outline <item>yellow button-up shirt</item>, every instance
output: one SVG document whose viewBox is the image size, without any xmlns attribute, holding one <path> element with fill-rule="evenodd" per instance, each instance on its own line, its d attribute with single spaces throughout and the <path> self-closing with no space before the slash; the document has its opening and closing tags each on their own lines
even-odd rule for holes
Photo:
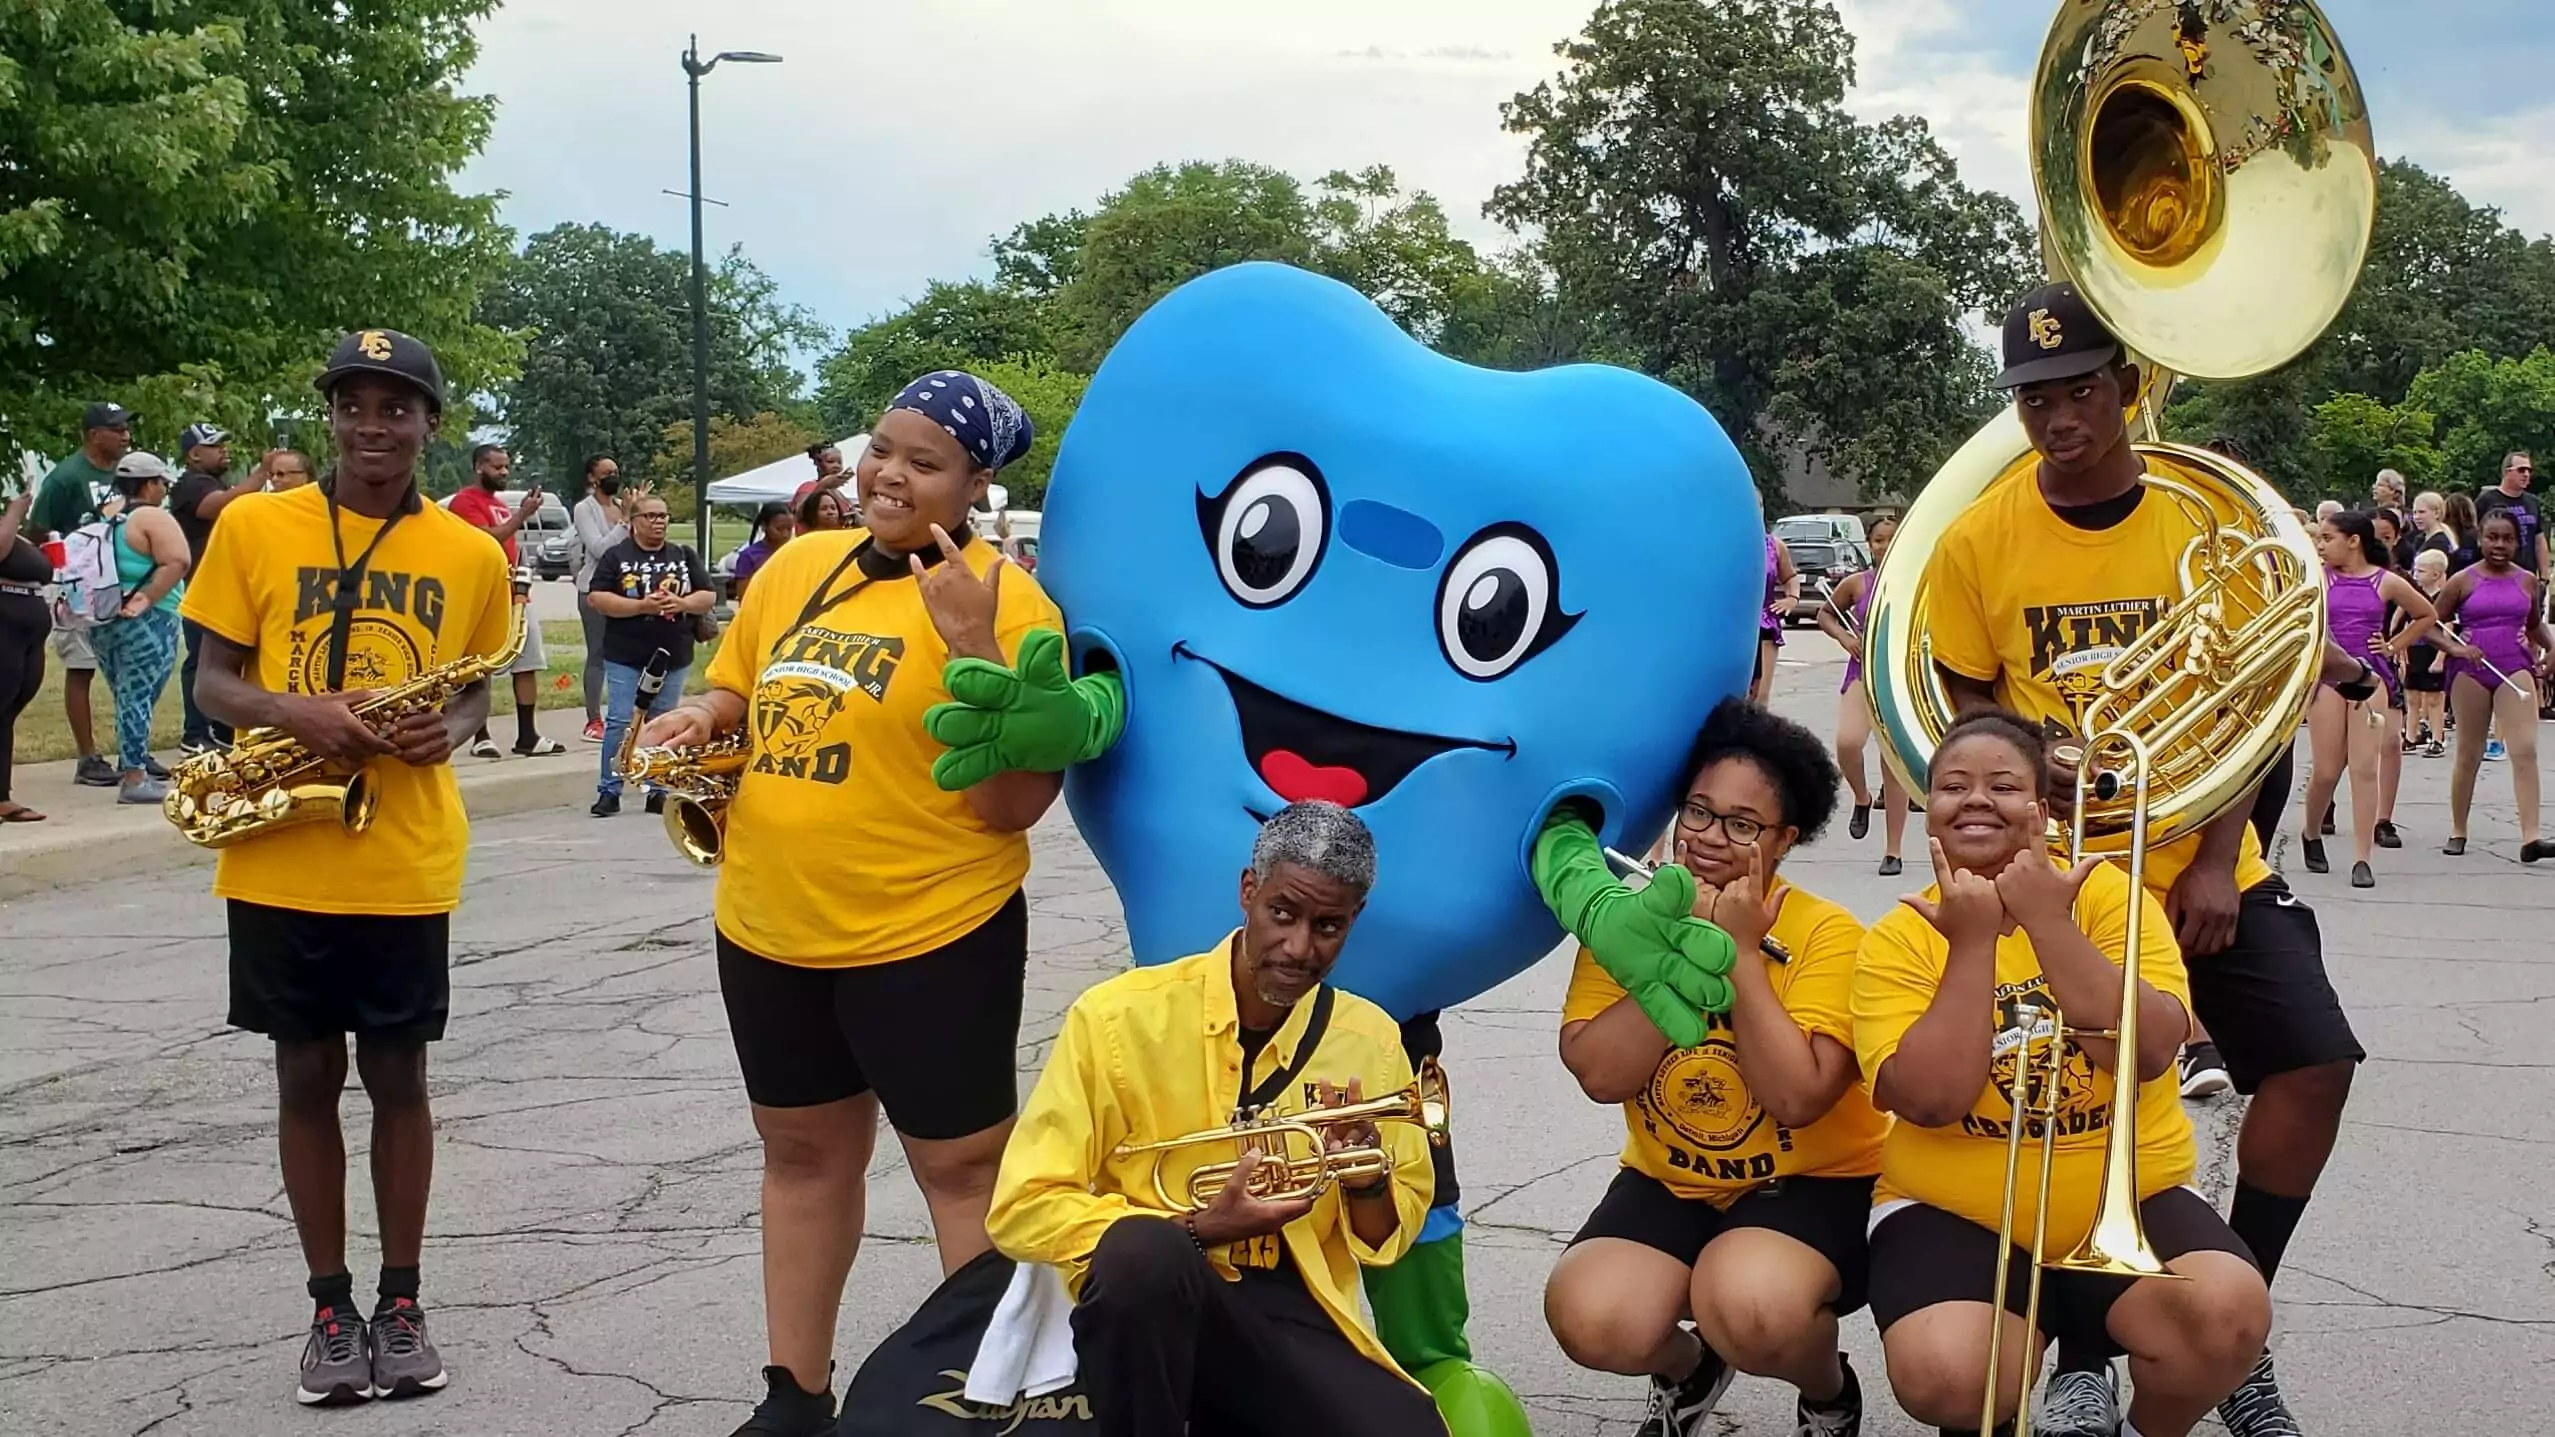
<svg viewBox="0 0 2555 1437">
<path fill-rule="evenodd" d="M 1056 1266 L 1079 1296 L 1091 1255 L 1110 1224 L 1133 1215 L 1168 1216 L 1155 1192 L 1154 1154 L 1118 1155 L 1119 1145 L 1162 1140 L 1228 1123 L 1244 1090 L 1293 1061 L 1314 1004 L 1299 1003 L 1258 1056 L 1246 1081 L 1231 974 L 1235 935 L 1213 950 L 1168 964 L 1131 970 L 1085 991 L 1073 1005 L 1007 1146 L 987 1221 L 992 1242 L 1008 1258 Z M 1420 1230 L 1433 1196 L 1433 1168 L 1425 1136 L 1414 1124 L 1386 1123 L 1378 1128 L 1394 1159 L 1392 1193 L 1399 1222 L 1391 1238 L 1376 1248 L 1356 1237 L 1336 1185 L 1281 1234 L 1285 1253 L 1322 1309 L 1365 1356 L 1391 1369 L 1394 1365 L 1364 1319 L 1357 1296 L 1359 1265 L 1386 1266 L 1400 1258 Z M 1293 1085 L 1273 1102 L 1283 1114 L 1306 1109 L 1317 1080 L 1342 1088 L 1356 1078 L 1370 1099 L 1401 1090 L 1414 1080 L 1396 1023 L 1371 1002 L 1340 991 L 1325 1035 Z M 1164 1186 L 1177 1197 L 1195 1167 L 1235 1156 L 1228 1143 L 1164 1154 Z M 1237 1277 L 1232 1251 L 1211 1253 L 1212 1264 L 1228 1281 Z"/>
</svg>

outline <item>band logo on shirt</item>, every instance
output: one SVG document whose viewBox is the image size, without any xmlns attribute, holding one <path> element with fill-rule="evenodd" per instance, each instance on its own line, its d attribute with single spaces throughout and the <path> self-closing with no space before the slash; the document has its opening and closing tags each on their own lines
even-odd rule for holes
<svg viewBox="0 0 2555 1437">
<path fill-rule="evenodd" d="M 432 638 L 439 635 L 447 606 L 447 590 L 440 579 L 394 571 L 366 571 L 357 610 L 349 625 L 343 689 L 377 689 L 402 683 L 431 667 L 430 659 L 408 626 L 380 616 L 384 613 L 409 617 Z M 287 660 L 287 691 L 306 694 L 328 692 L 333 635 L 333 602 L 339 577 L 335 568 L 303 567 L 296 570 L 297 595 Z"/>
<path fill-rule="evenodd" d="M 1738 1065 L 1735 1045 L 1727 1025 L 1716 1018 L 1704 1043 L 1695 1049 L 1671 1051 L 1657 1066 L 1639 1104 L 1652 1135 L 1659 1139 L 1671 1165 L 1718 1182 L 1762 1181 L 1774 1177 L 1778 1153 L 1793 1150 L 1793 1131 L 1771 1119 L 1749 1091 Z M 1771 1128 L 1772 1150 L 1743 1155 L 1740 1150 L 1762 1141 Z"/>
<path fill-rule="evenodd" d="M 2012 1130 L 2010 1097 L 2017 1066 L 2028 1058 L 2035 1060 L 2032 1097 L 2038 1099 L 2037 1087 L 2046 1066 L 2047 1043 L 2058 1040 L 2044 978 L 2037 976 L 2022 982 L 1999 985 L 1996 992 L 2000 1025 L 1993 1041 L 1989 1091 L 1978 1105 L 1995 1116 L 1976 1110 L 1962 1117 L 1963 1132 L 2003 1142 Z M 2055 1124 L 2062 1138 L 2107 1130 L 2111 1118 L 2110 1083 L 2101 1081 L 2082 1049 L 2071 1045 L 2060 1072 Z M 2049 1124 L 2035 1117 L 2026 1127 L 2025 1136 L 2036 1141 L 2045 1135 Z"/>
<path fill-rule="evenodd" d="M 2158 621 L 2168 605 L 2162 598 L 2141 598 L 2070 604 L 2025 606 L 2024 616 L 2031 645 L 2031 673 L 2049 680 L 2072 710 L 2079 710 L 2101 691 L 2100 677 L 2105 667 Z"/>
<path fill-rule="evenodd" d="M 832 784 L 844 783 L 850 768 L 850 744 L 824 741 L 834 719 L 855 691 L 882 703 L 904 652 L 903 638 L 847 633 L 811 626 L 794 633 L 774 655 L 757 682 L 753 709 L 756 737 L 755 772 Z"/>
</svg>

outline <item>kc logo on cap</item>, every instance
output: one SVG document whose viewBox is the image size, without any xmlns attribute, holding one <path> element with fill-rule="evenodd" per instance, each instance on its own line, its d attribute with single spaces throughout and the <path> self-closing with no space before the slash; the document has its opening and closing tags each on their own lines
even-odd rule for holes
<svg viewBox="0 0 2555 1437">
<path fill-rule="evenodd" d="M 2045 351 L 2059 348 L 2064 342 L 2062 325 L 2045 308 L 2033 310 L 2029 317 L 2029 330 L 2032 341 Z"/>
<path fill-rule="evenodd" d="M 360 335 L 359 346 L 362 353 L 368 358 L 375 361 L 389 360 L 394 351 L 390 338 L 379 330 L 367 330 Z"/>
</svg>

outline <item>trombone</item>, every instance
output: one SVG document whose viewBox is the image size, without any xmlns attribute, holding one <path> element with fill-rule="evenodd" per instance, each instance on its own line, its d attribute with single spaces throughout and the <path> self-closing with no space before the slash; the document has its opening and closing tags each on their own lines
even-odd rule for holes
<svg viewBox="0 0 2555 1437">
<path fill-rule="evenodd" d="M 1242 1154 L 1257 1153 L 1263 1157 L 1248 1179 L 1249 1195 L 1265 1201 L 1282 1202 L 1319 1196 L 1333 1184 L 1358 1185 L 1388 1176 L 1394 1169 L 1394 1153 L 1384 1144 L 1329 1149 L 1328 1140 L 1335 1129 L 1365 1124 L 1403 1123 L 1422 1127 L 1432 1147 L 1445 1147 L 1450 1137 L 1451 1101 L 1443 1069 L 1434 1057 L 1423 1059 L 1413 1083 L 1388 1096 L 1281 1116 L 1266 1109 L 1242 1113 L 1230 1124 L 1156 1142 L 1122 1144 L 1111 1154 L 1114 1161 L 1151 1154 L 1154 1193 L 1163 1210 L 1178 1213 L 1197 1212 L 1212 1204 L 1238 1171 Z M 1180 1197 L 1173 1196 L 1168 1171 L 1170 1155 L 1194 1148 L 1231 1148 L 1235 1156 L 1202 1164 L 1188 1174 Z"/>
<path fill-rule="evenodd" d="M 2350 296 L 2370 244 L 2378 172 L 2365 98 L 2329 21 L 2313 0 L 2217 0 L 2207 7 L 2128 0 L 2062 0 L 2032 80 L 2031 160 L 2046 259 L 2133 353 L 2150 381 L 2132 407 L 2147 488 L 2188 515 L 2197 534 L 2180 556 L 2178 597 L 2095 675 L 2068 678 L 2079 741 L 2068 854 L 2125 860 L 2133 889 L 2143 887 L 2147 852 L 2193 833 L 2242 802 L 2289 743 L 2315 687 L 2327 643 L 2320 565 L 2291 502 L 2245 465 L 2202 449 L 2157 441 L 2159 413 L 2178 372 L 2214 381 L 2247 378 L 2285 365 L 2327 329 Z M 2026 1130 L 2043 1142 L 2025 1318 L 2035 1344 L 2043 1270 L 2170 1277 L 2139 1225 L 2136 1142 L 2139 904 L 2130 909 L 2117 1030 L 2074 1029 L 2046 1003 L 2021 1010 L 1994 1291 L 2000 1304 L 2013 1257 Z M 1992 420 L 1935 473 L 1907 512 L 1875 584 L 1864 636 L 1864 676 L 1883 757 L 1912 794 L 1957 710 L 1936 673 L 1924 621 L 1929 558 L 1961 511 L 1999 484 L 2028 482 L 2038 461 L 2011 409 Z M 2097 1216 L 2084 1240 L 2062 1258 L 2042 1258 L 2062 1074 L 2070 1047 L 2106 1037 L 2117 1045 Z M 1992 1323 L 1979 1429 L 1996 1429 L 2005 1324 Z M 2029 1372 L 2017 1393 L 2014 1431 L 2030 1430 Z"/>
</svg>

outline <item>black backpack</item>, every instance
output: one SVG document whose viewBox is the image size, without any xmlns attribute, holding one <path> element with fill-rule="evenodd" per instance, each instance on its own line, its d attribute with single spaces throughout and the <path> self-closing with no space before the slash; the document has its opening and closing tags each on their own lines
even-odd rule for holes
<svg viewBox="0 0 2555 1437">
<path fill-rule="evenodd" d="M 872 1352 L 853 1378 L 843 1400 L 835 1437 L 1087 1437 L 1096 1430 L 1089 1402 L 1078 1382 L 1046 1396 L 1021 1399 L 1010 1409 L 985 1408 L 968 1403 L 963 1396 L 967 1373 L 991 1320 L 1013 1278 L 1015 1263 L 990 1250 L 947 1278 L 903 1325 Z"/>
</svg>

